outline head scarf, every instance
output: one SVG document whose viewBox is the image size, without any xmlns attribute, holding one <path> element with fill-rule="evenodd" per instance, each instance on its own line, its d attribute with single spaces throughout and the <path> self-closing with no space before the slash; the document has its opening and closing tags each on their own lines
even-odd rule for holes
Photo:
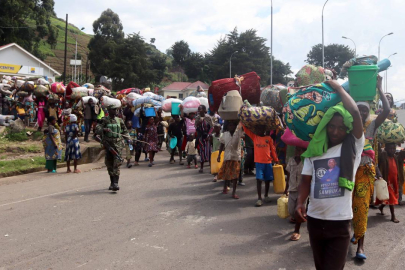
<svg viewBox="0 0 405 270">
<path fill-rule="evenodd" d="M 369 103 L 365 102 L 356 102 L 356 105 L 359 106 L 363 106 L 367 107 L 370 112 L 370 107 Z"/>
</svg>

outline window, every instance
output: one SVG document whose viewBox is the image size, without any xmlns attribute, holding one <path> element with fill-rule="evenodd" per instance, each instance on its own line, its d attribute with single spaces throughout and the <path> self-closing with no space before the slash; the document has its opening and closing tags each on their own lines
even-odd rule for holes
<svg viewBox="0 0 405 270">
<path fill-rule="evenodd" d="M 182 99 L 183 98 L 183 94 L 181 94 L 183 93 L 179 94 L 179 99 Z"/>
</svg>

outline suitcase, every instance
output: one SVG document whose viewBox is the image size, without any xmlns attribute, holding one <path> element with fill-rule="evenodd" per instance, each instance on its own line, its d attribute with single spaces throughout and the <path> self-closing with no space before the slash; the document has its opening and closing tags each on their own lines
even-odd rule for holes
<svg viewBox="0 0 405 270">
<path fill-rule="evenodd" d="M 232 90 L 239 90 L 239 86 L 235 82 L 235 78 L 227 78 L 227 79 L 214 80 L 209 88 L 208 95 L 210 110 L 217 112 L 221 102 L 224 94 Z M 241 84 L 242 100 L 248 100 L 252 104 L 259 104 L 261 92 L 260 91 L 260 78 L 255 72 L 251 72 L 240 76 L 245 78 L 244 79 Z"/>
<path fill-rule="evenodd" d="M 274 165 L 273 168 L 273 173 L 274 177 L 273 186 L 274 193 L 279 194 L 283 194 L 285 190 L 286 186 L 286 184 L 283 166 L 281 165 Z"/>
</svg>

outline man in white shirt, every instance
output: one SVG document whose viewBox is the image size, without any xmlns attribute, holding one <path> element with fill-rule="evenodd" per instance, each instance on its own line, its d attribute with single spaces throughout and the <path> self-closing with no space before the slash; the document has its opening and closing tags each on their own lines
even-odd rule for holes
<svg viewBox="0 0 405 270">
<path fill-rule="evenodd" d="M 335 80 L 326 82 L 340 95 L 344 108 L 340 106 L 342 112 L 333 114 L 326 126 L 326 139 L 327 151 L 320 155 L 308 157 L 305 152 L 302 156 L 307 156 L 304 163 L 299 191 L 297 206 L 295 215 L 297 222 L 308 222 L 308 229 L 316 270 L 339 270 L 344 268 L 351 235 L 351 221 L 353 217 L 352 208 L 352 191 L 354 184 L 356 171 L 359 165 L 364 144 L 363 126 L 360 114 L 355 102 Z M 347 149 L 347 145 L 354 155 L 350 157 L 341 155 L 342 149 Z M 350 177 L 344 178 L 341 172 L 349 167 Z M 310 201 L 307 214 L 305 201 L 309 194 Z M 311 144 L 316 141 L 317 130 Z M 347 161 L 352 157 L 352 161 L 347 167 Z M 347 181 L 342 184 L 342 178 Z M 323 179 L 327 173 L 327 179 Z M 310 143 L 308 149 L 312 148 Z"/>
</svg>

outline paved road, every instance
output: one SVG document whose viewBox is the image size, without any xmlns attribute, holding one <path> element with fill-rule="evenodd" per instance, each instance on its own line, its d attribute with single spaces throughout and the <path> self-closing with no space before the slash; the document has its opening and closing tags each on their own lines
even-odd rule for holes
<svg viewBox="0 0 405 270">
<path fill-rule="evenodd" d="M 149 169 L 144 162 L 140 167 L 122 170 L 121 191 L 114 193 L 107 191 L 108 177 L 105 167 L 78 175 L 69 175 L 62 173 L 55 175 L 40 173 L 8 179 L 7 184 L 0 187 L 0 269 L 194 269 L 314 269 L 305 225 L 302 230 L 303 236 L 299 242 L 287 241 L 294 227 L 286 221 L 277 217 L 276 194 L 271 194 L 272 202 L 260 208 L 255 208 L 255 178 L 246 178 L 247 186 L 239 189 L 240 200 L 232 200 L 229 195 L 221 195 L 221 183 L 212 183 L 210 174 L 198 174 L 197 170 L 168 164 L 168 153 L 159 153 L 155 167 Z M 351 246 L 346 269 L 405 269 L 405 207 L 397 210 L 401 224 L 389 223 L 389 217 L 378 216 L 375 210 L 371 211 L 366 244 L 368 259 L 364 265 L 354 262 L 355 248 Z"/>
</svg>

